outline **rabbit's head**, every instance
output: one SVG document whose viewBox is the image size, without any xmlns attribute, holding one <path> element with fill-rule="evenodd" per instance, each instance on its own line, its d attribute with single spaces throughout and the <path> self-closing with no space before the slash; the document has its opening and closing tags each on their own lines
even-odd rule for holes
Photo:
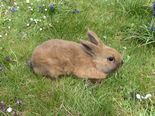
<svg viewBox="0 0 155 116">
<path fill-rule="evenodd" d="M 93 32 L 92 31 L 88 31 L 87 36 L 88 34 L 89 40 L 90 41 L 81 41 L 82 47 L 85 52 L 91 56 L 89 57 L 92 57 L 94 63 L 97 69 L 98 70 L 102 71 L 102 72 L 107 74 L 112 72 L 116 70 L 118 68 L 123 64 L 122 55 L 116 50 L 115 49 L 108 46 L 103 43 L 102 42 L 98 36 Z"/>
</svg>

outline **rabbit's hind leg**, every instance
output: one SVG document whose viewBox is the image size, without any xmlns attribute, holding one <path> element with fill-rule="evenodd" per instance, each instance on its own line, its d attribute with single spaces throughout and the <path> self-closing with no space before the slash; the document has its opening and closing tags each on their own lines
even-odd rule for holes
<svg viewBox="0 0 155 116">
<path fill-rule="evenodd" d="M 46 76 L 52 79 L 56 79 L 60 76 L 64 74 L 59 70 L 55 69 L 54 69 L 53 68 L 48 70 L 47 71 Z"/>
<path fill-rule="evenodd" d="M 58 71 L 47 68 L 43 66 L 39 66 L 41 67 L 33 67 L 33 69 L 34 73 L 48 77 L 52 79 L 54 79 L 58 78 L 59 74 L 60 75 L 62 74 Z"/>
</svg>

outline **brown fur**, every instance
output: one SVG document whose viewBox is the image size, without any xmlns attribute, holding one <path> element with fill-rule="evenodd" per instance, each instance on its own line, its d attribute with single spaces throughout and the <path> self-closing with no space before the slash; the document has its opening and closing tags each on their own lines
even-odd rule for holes
<svg viewBox="0 0 155 116">
<path fill-rule="evenodd" d="M 33 69 L 36 74 L 39 74 L 51 77 L 52 78 L 56 78 L 62 75 L 68 75 L 70 74 L 75 75 L 80 78 L 97 79 L 102 79 L 106 78 L 107 75 L 117 69 L 122 63 L 122 58 L 121 54 L 114 49 L 104 45 L 95 33 L 91 31 L 88 31 L 88 33 L 89 41 L 81 41 L 81 43 L 77 43 L 75 42 L 56 39 L 50 40 L 47 41 L 38 46 L 34 51 L 32 55 L 31 61 Z M 114 60 L 115 61 L 109 61 L 108 58 L 113 56 Z"/>
</svg>

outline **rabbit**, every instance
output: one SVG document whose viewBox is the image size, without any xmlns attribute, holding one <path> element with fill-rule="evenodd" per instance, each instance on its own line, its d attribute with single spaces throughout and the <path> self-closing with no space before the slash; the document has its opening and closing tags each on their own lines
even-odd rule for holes
<svg viewBox="0 0 155 116">
<path fill-rule="evenodd" d="M 43 75 L 51 78 L 52 79 L 56 79 L 59 77 L 63 75 L 74 75 L 79 78 L 101 80 L 106 78 L 108 74 L 113 72 L 119 68 L 123 63 L 122 56 L 118 51 L 104 44 L 100 39 L 95 33 L 95 32 L 88 30 L 87 34 L 89 39 L 89 41 L 82 40 L 78 43 L 70 41 L 63 40 L 57 39 L 52 39 L 44 42 L 40 45 L 35 48 L 32 54 L 31 61 L 30 59 L 31 66 L 35 74 Z"/>
</svg>

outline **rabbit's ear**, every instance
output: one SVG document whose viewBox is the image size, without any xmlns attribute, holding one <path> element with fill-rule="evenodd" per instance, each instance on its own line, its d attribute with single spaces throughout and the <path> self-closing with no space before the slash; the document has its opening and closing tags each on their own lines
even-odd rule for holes
<svg viewBox="0 0 155 116">
<path fill-rule="evenodd" d="M 88 41 L 83 41 L 81 40 L 80 42 L 82 45 L 83 50 L 88 54 L 93 57 L 94 56 L 96 55 L 97 50 L 97 46 L 96 46 L 90 42 Z"/>
<path fill-rule="evenodd" d="M 96 34 L 96 32 L 95 34 L 92 30 L 91 32 L 88 28 L 87 36 L 88 34 L 89 40 L 90 42 L 96 45 L 101 45 L 102 43 L 98 36 Z"/>
</svg>

